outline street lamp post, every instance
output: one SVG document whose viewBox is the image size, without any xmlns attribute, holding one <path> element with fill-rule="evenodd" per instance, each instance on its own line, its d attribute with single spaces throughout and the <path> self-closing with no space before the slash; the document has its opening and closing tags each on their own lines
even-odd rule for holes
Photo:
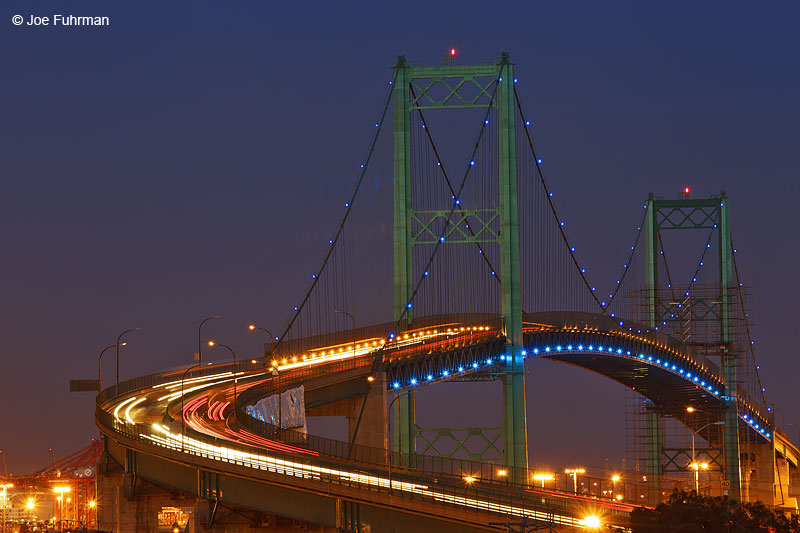
<svg viewBox="0 0 800 533">
<path fill-rule="evenodd" d="M 554 475 L 549 473 L 538 473 L 540 474 L 535 474 L 533 475 L 533 479 L 541 482 L 541 488 L 544 489 L 545 487 L 545 482 L 547 481 L 551 481 L 554 479 Z"/>
<path fill-rule="evenodd" d="M 389 478 L 389 489 L 390 495 L 393 491 L 392 482 L 392 453 L 390 448 L 387 454 L 387 459 Z M 389 415 L 389 419 L 391 419 L 391 410 L 395 402 L 402 396 L 406 396 L 411 391 L 407 391 L 403 393 L 398 393 L 392 400 L 389 405 L 388 409 Z M 402 438 L 402 433 L 399 428 L 395 428 L 395 431 L 397 431 L 398 437 L 398 443 L 399 455 L 402 456 L 402 444 L 400 439 Z M 399 462 L 402 464 L 402 461 Z"/>
<path fill-rule="evenodd" d="M 271 361 L 274 356 L 274 344 L 275 338 L 273 334 L 267 329 L 262 327 L 259 327 L 251 323 L 248 327 L 250 331 L 259 330 L 266 332 L 269 336 L 271 342 L 269 358 L 268 359 L 265 352 L 265 368 L 268 368 Z M 265 350 L 266 352 L 266 345 Z"/>
<path fill-rule="evenodd" d="M 616 498 L 615 494 L 616 492 L 615 485 L 616 487 L 616 482 L 620 481 L 621 477 L 620 476 L 615 474 L 616 475 L 613 475 L 611 479 L 612 481 L 612 485 L 611 498 L 614 499 Z"/>
<path fill-rule="evenodd" d="M 575 468 L 573 469 L 565 469 L 565 474 L 571 475 L 573 477 L 574 487 L 574 494 L 576 495 L 578 494 L 577 487 L 577 475 L 585 473 L 585 468 Z"/>
<path fill-rule="evenodd" d="M 211 347 L 218 346 L 226 348 L 231 354 L 233 358 L 233 372 L 234 396 L 233 400 L 234 410 L 234 417 L 237 413 L 237 385 L 236 364 L 236 355 L 233 349 L 229 346 L 225 344 L 219 343 L 214 342 L 216 341 L 208 341 L 208 345 Z"/>
<path fill-rule="evenodd" d="M 202 363 L 202 347 L 201 332 L 203 324 L 208 321 L 214 319 L 221 318 L 221 315 L 216 315 L 214 316 L 208 317 L 201 321 L 198 327 L 198 362 Z"/>
<path fill-rule="evenodd" d="M 118 388 L 119 382 L 119 347 L 121 346 L 120 341 L 124 335 L 130 332 L 139 331 L 143 328 L 138 327 L 133 329 L 128 329 L 122 332 L 118 337 L 115 345 L 116 347 L 116 384 Z"/>
<path fill-rule="evenodd" d="M 184 453 L 185 429 L 184 410 L 184 384 L 185 378 L 188 372 L 193 369 L 201 366 L 203 364 L 198 362 L 194 365 L 186 369 L 183 374 L 181 380 L 181 407 L 180 411 L 181 425 L 181 453 Z"/>
<path fill-rule="evenodd" d="M 355 325 L 355 320 L 353 316 L 349 312 L 341 310 L 334 309 L 334 313 L 344 314 L 350 318 L 352 322 L 352 328 L 353 356 L 355 359 L 356 352 Z"/>
<path fill-rule="evenodd" d="M 99 394 L 102 390 L 101 383 L 101 376 L 102 378 L 101 369 L 101 362 L 103 354 L 108 350 L 115 347 L 117 345 L 109 345 L 103 349 L 100 353 L 98 360 L 98 388 L 97 390 Z M 128 343 L 122 343 L 121 346 L 124 346 Z"/>
<path fill-rule="evenodd" d="M 692 462 L 690 465 L 693 469 L 695 473 L 695 491 L 699 494 L 699 471 L 702 467 L 702 469 L 707 470 L 709 465 L 706 463 L 698 464 L 696 459 L 695 450 L 695 435 L 704 429 L 710 426 L 715 425 L 720 425 L 724 424 L 724 421 L 718 421 L 716 422 L 708 423 L 700 428 L 696 431 L 692 430 Z"/>
</svg>

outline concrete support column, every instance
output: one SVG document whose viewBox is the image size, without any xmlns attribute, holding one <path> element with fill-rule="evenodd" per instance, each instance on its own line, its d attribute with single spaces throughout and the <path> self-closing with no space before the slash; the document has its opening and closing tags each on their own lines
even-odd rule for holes
<svg viewBox="0 0 800 533">
<path fill-rule="evenodd" d="M 379 373 L 370 384 L 365 404 L 364 398 L 355 397 L 351 408 L 347 414 L 348 430 L 348 439 L 352 444 L 388 450 L 387 415 L 387 399 L 385 377 L 385 373 Z"/>
<path fill-rule="evenodd" d="M 646 419 L 645 454 L 645 471 L 647 478 L 647 504 L 654 506 L 661 502 L 662 497 L 661 490 L 661 477 L 663 473 L 662 462 L 661 421 L 659 413 L 648 407 L 645 414 Z"/>
</svg>

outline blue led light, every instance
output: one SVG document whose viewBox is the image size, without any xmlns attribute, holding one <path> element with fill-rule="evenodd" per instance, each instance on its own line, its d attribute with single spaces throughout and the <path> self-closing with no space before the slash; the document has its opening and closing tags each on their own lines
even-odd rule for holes
<svg viewBox="0 0 800 533">
<path fill-rule="evenodd" d="M 487 358 L 486 362 L 487 364 L 491 364 L 492 363 L 492 359 L 491 358 Z"/>
<path fill-rule="evenodd" d="M 428 276 L 429 274 L 430 273 L 426 270 L 424 273 L 425 276 Z"/>
<path fill-rule="evenodd" d="M 542 159 L 538 158 L 540 159 L 537 159 L 537 163 L 540 164 L 542 163 Z"/>
<path fill-rule="evenodd" d="M 560 352 L 561 350 L 562 352 L 562 346 L 558 345 L 557 347 L 556 345 L 556 350 Z"/>
<path fill-rule="evenodd" d="M 572 345 L 568 345 L 567 348 L 567 350 L 571 351 L 573 349 Z"/>
<path fill-rule="evenodd" d="M 471 160 L 469 164 L 471 165 L 469 166 L 473 166 L 475 165 L 475 161 L 473 160 Z"/>
<path fill-rule="evenodd" d="M 400 384 L 396 382 L 395 382 L 393 386 L 396 389 L 400 387 Z"/>
<path fill-rule="evenodd" d="M 439 242 L 443 242 L 445 241 L 445 237 L 443 236 L 441 236 L 439 240 L 441 241 Z"/>
<path fill-rule="evenodd" d="M 527 351 L 524 350 L 520 353 L 524 356 L 528 355 L 527 354 Z"/>
<path fill-rule="evenodd" d="M 458 369 L 459 372 L 463 372 L 464 370 L 465 369 L 461 366 L 459 366 Z"/>
<path fill-rule="evenodd" d="M 551 350 L 552 349 L 548 346 L 546 347 L 545 348 L 545 352 L 549 353 Z"/>
<path fill-rule="evenodd" d="M 417 381 L 415 378 L 412 378 L 410 381 L 411 385 L 416 385 Z"/>
<path fill-rule="evenodd" d="M 427 374 L 427 379 L 428 381 L 432 381 L 433 380 L 433 376 L 429 374 L 428 376 Z"/>
<path fill-rule="evenodd" d="M 536 355 L 539 353 L 539 349 L 538 348 L 534 348 L 533 352 L 535 356 Z"/>
<path fill-rule="evenodd" d="M 478 363 L 476 362 L 474 362 L 472 366 L 474 367 L 472 368 L 478 368 Z"/>
<path fill-rule="evenodd" d="M 583 350 L 583 345 L 578 345 L 578 350 L 581 351 Z"/>
<path fill-rule="evenodd" d="M 525 124 L 527 126 L 531 125 L 530 124 L 530 121 L 526 121 Z"/>
<path fill-rule="evenodd" d="M 407 308 L 411 309 L 412 308 L 412 304 L 410 303 L 408 303 L 407 306 Z"/>
</svg>

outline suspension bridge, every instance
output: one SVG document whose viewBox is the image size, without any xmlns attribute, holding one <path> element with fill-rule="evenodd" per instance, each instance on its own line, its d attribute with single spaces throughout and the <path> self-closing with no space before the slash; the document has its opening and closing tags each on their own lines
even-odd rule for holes
<svg viewBox="0 0 800 533">
<path fill-rule="evenodd" d="M 736 263 L 727 194 L 694 199 L 688 189 L 676 200 L 649 194 L 620 275 L 607 293 L 596 289 L 570 240 L 544 173 L 508 54 L 482 65 L 459 65 L 453 52 L 437 66 L 416 66 L 399 57 L 354 186 L 321 249 L 321 263 L 307 266 L 310 276 L 282 331 L 263 329 L 269 336 L 262 356 L 241 358 L 225 343 L 207 347 L 233 356 L 231 363 L 189 367 L 119 382 L 98 393 L 96 419 L 105 443 L 98 484 L 98 499 L 117 502 L 97 520 L 118 530 L 152 530 L 155 510 L 166 501 L 179 500 L 194 509 L 190 526 L 226 530 L 299 527 L 344 531 L 484 531 L 624 527 L 635 506 L 657 504 L 675 487 L 700 488 L 699 472 L 703 473 L 702 491 L 795 511 L 799 452 L 777 425 L 759 376 L 749 322 L 748 293 Z M 613 482 L 576 470 L 547 478 L 530 466 L 526 424 L 525 361 L 534 358 L 568 363 L 622 384 L 628 389 L 631 433 L 629 471 Z M 426 428 L 417 424 L 417 390 L 439 383 L 501 382 L 502 424 L 494 427 Z M 338 441 L 307 433 L 304 416 L 346 416 L 349 440 Z M 686 279 L 673 262 L 673 257 L 693 257 Z M 455 140 L 464 131 L 474 134 L 465 143 Z M 683 251 L 685 242 L 698 244 L 698 250 Z"/>
</svg>

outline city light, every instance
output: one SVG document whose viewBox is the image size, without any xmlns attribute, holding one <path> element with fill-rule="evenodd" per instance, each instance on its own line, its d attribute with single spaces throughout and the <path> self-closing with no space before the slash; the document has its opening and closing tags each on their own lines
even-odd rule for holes
<svg viewBox="0 0 800 533">
<path fill-rule="evenodd" d="M 590 515 L 585 517 L 583 521 L 584 525 L 588 528 L 596 529 L 601 527 L 601 522 L 598 516 Z"/>
<path fill-rule="evenodd" d="M 90 500 L 88 503 L 88 505 L 91 509 L 92 508 L 96 507 L 96 502 L 94 500 Z"/>
<path fill-rule="evenodd" d="M 466 476 L 462 479 L 468 484 L 470 484 L 476 481 L 476 478 L 475 478 L 471 476 Z"/>
<path fill-rule="evenodd" d="M 503 477 L 507 476 L 507 471 L 505 470 L 498 470 L 497 474 L 499 475 L 497 476 Z"/>
<path fill-rule="evenodd" d="M 30 510 L 34 509 L 35 504 L 34 503 L 34 499 L 32 498 L 28 498 L 26 504 L 26 509 Z"/>
<path fill-rule="evenodd" d="M 53 492 L 60 494 L 69 493 L 71 490 L 69 486 L 58 486 L 53 488 Z"/>
</svg>

